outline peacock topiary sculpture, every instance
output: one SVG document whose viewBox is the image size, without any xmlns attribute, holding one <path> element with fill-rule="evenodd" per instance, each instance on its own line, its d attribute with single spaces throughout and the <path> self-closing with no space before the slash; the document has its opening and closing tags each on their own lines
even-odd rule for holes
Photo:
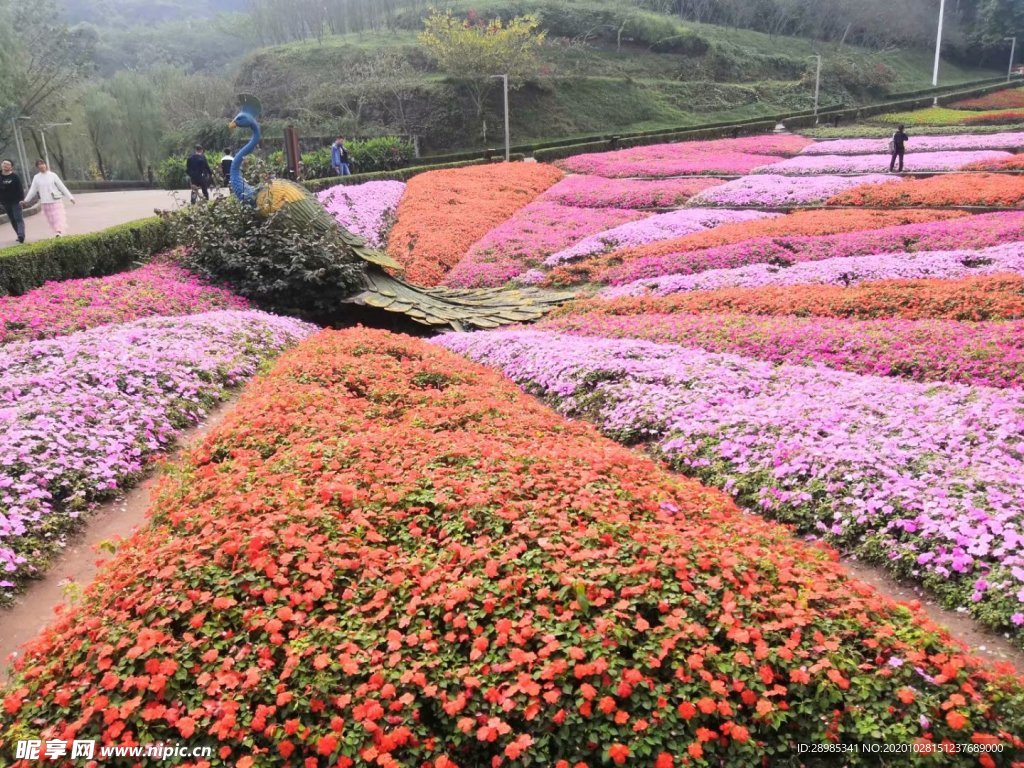
<svg viewBox="0 0 1024 768">
<path fill-rule="evenodd" d="M 403 267 L 387 254 L 369 246 L 365 240 L 342 227 L 307 189 L 289 180 L 273 178 L 253 188 L 242 176 L 243 163 L 261 141 L 259 118 L 262 106 L 256 96 L 242 96 L 240 111 L 230 124 L 230 128 L 249 128 L 253 132 L 247 144 L 235 155 L 230 172 L 230 188 L 237 199 L 244 205 L 255 207 L 260 216 L 280 215 L 300 230 L 322 233 L 332 230 L 338 234 L 352 260 L 363 265 L 352 294 L 345 302 L 401 314 L 420 324 L 438 328 L 449 327 L 455 330 L 498 327 L 503 325 L 538 320 L 554 306 L 572 298 L 572 294 L 531 288 L 465 290 L 441 288 L 420 288 L 391 275 L 385 269 L 401 272 Z"/>
</svg>

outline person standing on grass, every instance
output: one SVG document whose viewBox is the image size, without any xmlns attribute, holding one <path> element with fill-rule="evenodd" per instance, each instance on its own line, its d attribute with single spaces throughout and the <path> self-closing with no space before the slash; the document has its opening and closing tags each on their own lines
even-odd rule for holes
<svg viewBox="0 0 1024 768">
<path fill-rule="evenodd" d="M 344 137 L 339 136 L 331 147 L 332 157 L 331 166 L 337 176 L 347 176 L 351 174 L 350 163 L 350 155 L 344 145 Z"/>
<path fill-rule="evenodd" d="M 190 180 L 191 192 L 191 203 L 195 204 L 198 200 L 200 190 L 207 201 L 210 199 L 209 188 L 212 177 L 212 172 L 205 156 L 204 148 L 200 145 L 195 145 L 193 154 L 188 159 L 186 165 L 186 173 Z"/>
<path fill-rule="evenodd" d="M 15 231 L 18 243 L 24 243 L 25 237 L 25 231 L 24 220 L 20 204 L 24 197 L 24 189 L 20 178 L 14 171 L 14 162 L 9 159 L 4 159 L 0 165 L 0 201 L 11 225 Z"/>
<path fill-rule="evenodd" d="M 224 186 L 228 187 L 230 183 L 230 172 L 232 163 L 234 159 L 229 148 L 225 148 L 223 156 L 220 161 L 220 167 L 224 182 Z"/>
<path fill-rule="evenodd" d="M 73 204 L 77 203 L 73 196 L 56 173 L 49 170 L 47 163 L 40 158 L 36 163 L 37 172 L 24 199 L 20 204 L 22 208 L 28 207 L 38 196 L 45 217 L 52 230 L 60 237 L 65 233 L 67 226 L 66 212 L 63 201 L 65 197 Z"/>
<path fill-rule="evenodd" d="M 897 130 L 893 135 L 889 145 L 891 157 L 889 172 L 893 172 L 898 157 L 899 163 L 898 171 L 902 172 L 904 168 L 904 164 L 905 144 L 909 137 L 905 132 L 904 125 L 899 125 Z"/>
</svg>

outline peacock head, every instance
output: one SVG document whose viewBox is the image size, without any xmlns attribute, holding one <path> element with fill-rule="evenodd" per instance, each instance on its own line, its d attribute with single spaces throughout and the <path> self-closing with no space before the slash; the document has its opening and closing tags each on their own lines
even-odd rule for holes
<svg viewBox="0 0 1024 768">
<path fill-rule="evenodd" d="M 240 109 L 238 113 L 228 126 L 233 129 L 237 127 L 255 129 L 258 124 L 258 119 L 262 110 L 261 103 L 257 97 L 250 95 L 243 95 L 239 97 L 240 101 Z"/>
</svg>

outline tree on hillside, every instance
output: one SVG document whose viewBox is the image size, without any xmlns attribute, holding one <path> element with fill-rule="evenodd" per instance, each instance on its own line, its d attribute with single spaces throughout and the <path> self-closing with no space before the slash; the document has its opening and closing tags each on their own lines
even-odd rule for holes
<svg viewBox="0 0 1024 768">
<path fill-rule="evenodd" d="M 111 178 L 110 156 L 115 153 L 119 144 L 119 136 L 118 104 L 115 98 L 100 87 L 93 85 L 85 90 L 80 99 L 80 105 L 85 127 L 97 165 L 97 169 L 101 178 L 105 180 Z"/>
<path fill-rule="evenodd" d="M 140 179 L 146 177 L 146 165 L 155 158 L 161 143 L 164 129 L 163 114 L 158 96 L 150 79 L 138 73 L 120 72 L 105 87 L 117 102 L 123 140 L 127 151 L 133 160 Z"/>
<path fill-rule="evenodd" d="M 440 69 L 452 78 L 465 84 L 476 110 L 477 119 L 481 121 L 484 140 L 486 144 L 487 131 L 484 109 L 487 97 L 496 84 L 493 75 L 509 74 L 510 87 L 517 87 L 526 80 L 536 76 L 540 69 L 539 51 L 545 39 L 545 33 L 539 30 L 539 18 L 531 15 L 513 18 L 504 24 L 500 19 L 486 21 L 471 14 L 465 19 L 457 18 L 449 11 L 445 13 L 435 12 L 425 19 L 424 28 L 419 37 L 421 43 L 436 61 Z"/>
</svg>

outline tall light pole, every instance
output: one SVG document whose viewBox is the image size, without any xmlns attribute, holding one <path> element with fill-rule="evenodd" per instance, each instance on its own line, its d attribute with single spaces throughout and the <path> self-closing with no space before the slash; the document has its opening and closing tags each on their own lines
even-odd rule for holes
<svg viewBox="0 0 1024 768">
<path fill-rule="evenodd" d="M 1016 36 L 1003 38 L 1004 40 L 1008 40 L 1012 41 L 1011 46 L 1010 58 L 1009 62 L 1007 78 L 1007 83 L 1011 79 L 1013 67 L 1015 52 Z"/>
<path fill-rule="evenodd" d="M 505 146 L 505 162 L 510 161 L 510 144 L 509 121 L 508 79 L 508 74 L 490 76 L 493 79 L 501 79 L 503 82 L 504 106 L 504 124 Z"/>
<path fill-rule="evenodd" d="M 934 64 L 932 83 L 933 88 L 938 86 L 938 79 L 940 59 L 940 55 L 944 16 L 945 0 L 940 0 L 940 5 Z"/>
<path fill-rule="evenodd" d="M 811 56 L 817 60 L 814 100 L 814 108 L 815 124 L 818 124 L 819 99 L 820 89 L 820 84 L 822 64 L 822 56 L 816 54 Z"/>
<path fill-rule="evenodd" d="M 16 147 L 19 154 L 19 160 L 22 165 L 22 173 L 25 174 L 25 178 L 28 179 L 30 172 L 29 162 L 23 136 L 17 123 L 17 120 L 31 120 L 30 116 L 21 116 L 16 118 L 12 121 L 14 125 Z"/>
<path fill-rule="evenodd" d="M 46 141 L 46 131 L 51 128 L 71 125 L 71 122 L 64 122 L 62 123 L 48 123 L 42 124 L 39 128 L 42 138 L 44 159 L 48 167 L 50 166 Z"/>
</svg>

